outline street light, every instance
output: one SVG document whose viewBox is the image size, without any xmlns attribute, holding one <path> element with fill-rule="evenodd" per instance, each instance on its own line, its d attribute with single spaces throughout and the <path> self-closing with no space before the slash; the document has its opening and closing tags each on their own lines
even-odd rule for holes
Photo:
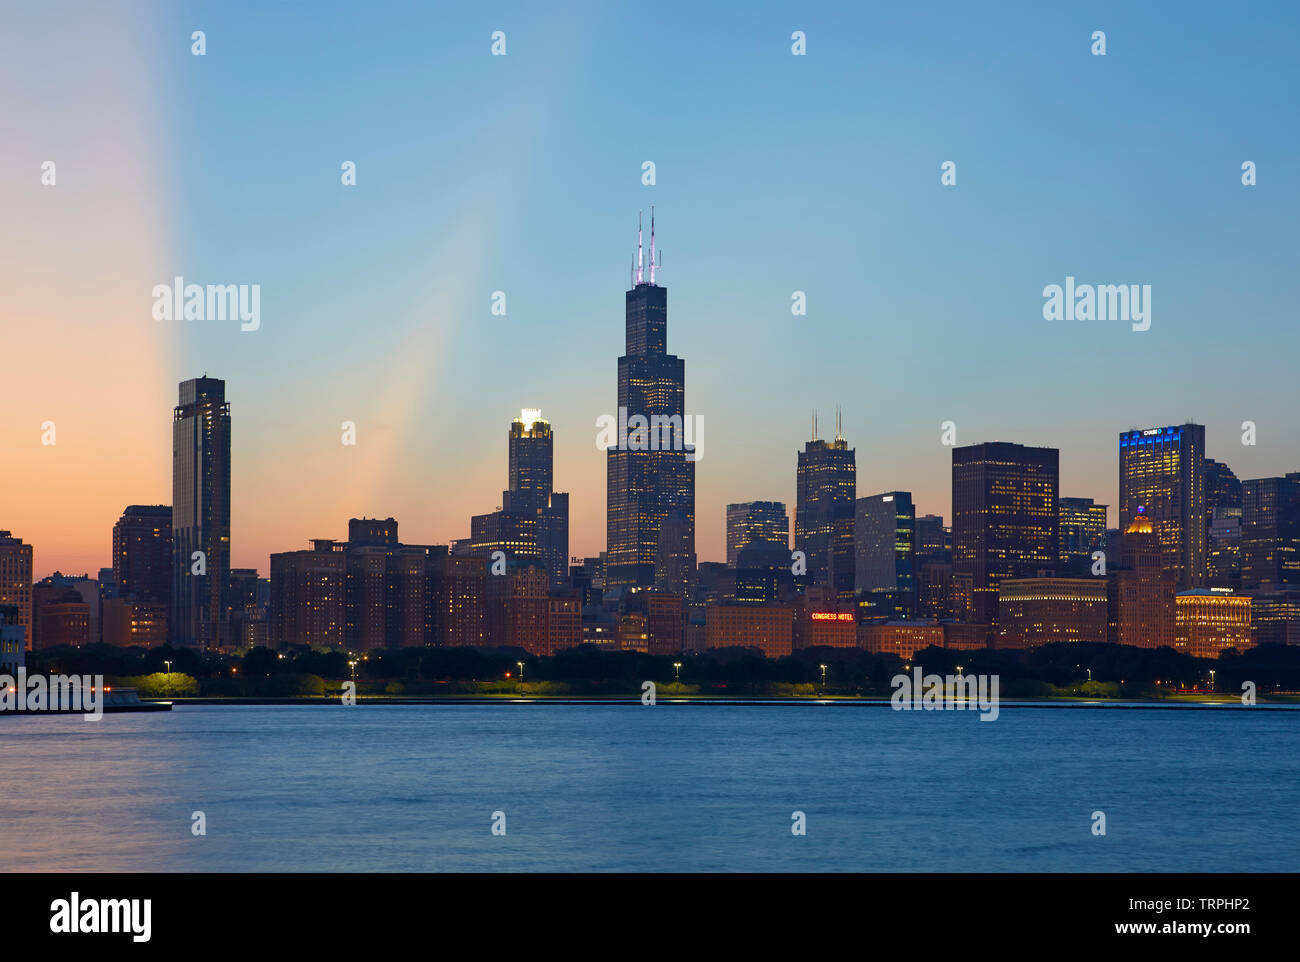
<svg viewBox="0 0 1300 962">
<path fill-rule="evenodd" d="M 1091 670 L 1089 667 L 1088 669 L 1084 669 L 1087 671 L 1088 675 L 1088 679 L 1089 683 L 1092 679 L 1091 674 Z"/>
<path fill-rule="evenodd" d="M 822 686 L 824 690 L 826 683 L 826 677 L 827 665 L 821 663 L 820 667 L 822 675 Z"/>
<path fill-rule="evenodd" d="M 518 661 L 517 664 L 519 668 L 520 673 L 519 678 L 520 683 L 522 684 L 524 677 L 524 664 L 522 661 Z"/>
<path fill-rule="evenodd" d="M 1215 670 L 1211 669 L 1209 673 L 1210 675 L 1210 682 L 1211 690 L 1214 690 L 1215 684 Z"/>
<path fill-rule="evenodd" d="M 348 663 L 350 668 L 352 681 L 355 681 L 355 668 L 358 662 L 354 659 L 350 659 Z"/>
<path fill-rule="evenodd" d="M 673 666 L 676 672 L 676 682 L 680 684 L 680 670 L 682 666 L 682 662 L 674 662 Z"/>
<path fill-rule="evenodd" d="M 171 672 L 170 666 L 171 664 L 171 660 L 165 660 L 164 663 L 166 667 L 166 673 L 169 675 Z"/>
<path fill-rule="evenodd" d="M 961 677 L 963 670 L 963 666 L 959 665 L 956 665 L 956 669 L 958 673 L 959 678 Z"/>
</svg>

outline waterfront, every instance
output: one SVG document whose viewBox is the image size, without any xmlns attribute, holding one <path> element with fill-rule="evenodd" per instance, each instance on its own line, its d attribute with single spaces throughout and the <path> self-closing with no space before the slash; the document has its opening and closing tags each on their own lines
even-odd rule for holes
<svg viewBox="0 0 1300 962">
<path fill-rule="evenodd" d="M 974 712 L 895 712 L 878 706 L 796 703 L 777 705 L 617 705 L 280 706 L 184 705 L 169 713 L 110 716 L 96 723 L 70 716 L 12 718 L 0 728 L 8 779 L 0 804 L 0 837 L 8 868 L 26 870 L 324 871 L 577 870 L 612 871 L 1297 871 L 1300 852 L 1293 819 L 1300 808 L 1300 715 L 1294 710 L 1007 710 L 991 725 Z M 1091 812 L 1106 812 L 1107 836 L 1091 835 Z M 791 835 L 791 812 L 806 813 L 808 835 Z M 491 835 L 492 812 L 506 812 L 507 836 Z M 190 834 L 193 811 L 205 812 L 207 836 Z"/>
</svg>

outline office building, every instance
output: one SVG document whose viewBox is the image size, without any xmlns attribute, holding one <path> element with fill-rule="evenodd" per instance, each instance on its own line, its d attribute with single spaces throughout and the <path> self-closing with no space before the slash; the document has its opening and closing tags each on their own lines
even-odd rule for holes
<svg viewBox="0 0 1300 962">
<path fill-rule="evenodd" d="M 837 412 L 836 437 L 831 441 L 819 440 L 814 417 L 812 437 L 797 456 L 797 498 L 794 537 L 794 550 L 804 552 L 807 585 L 829 587 L 846 600 L 852 600 L 855 585 L 854 530 L 856 491 L 856 467 L 855 452 L 843 437 Z"/>
<path fill-rule="evenodd" d="M 1180 589 L 1203 586 L 1207 575 L 1206 556 L 1208 518 L 1206 507 L 1205 465 L 1205 426 L 1189 423 L 1181 425 L 1128 431 L 1120 434 L 1119 463 L 1120 519 L 1132 519 L 1141 507 L 1152 521 L 1154 533 L 1161 548 L 1165 568 L 1174 573 Z"/>
<path fill-rule="evenodd" d="M 788 558 L 790 530 L 788 514 L 784 503 L 771 501 L 753 501 L 726 505 L 726 538 L 727 564 L 735 568 L 740 550 L 755 542 L 770 542 L 784 546 Z"/>
</svg>

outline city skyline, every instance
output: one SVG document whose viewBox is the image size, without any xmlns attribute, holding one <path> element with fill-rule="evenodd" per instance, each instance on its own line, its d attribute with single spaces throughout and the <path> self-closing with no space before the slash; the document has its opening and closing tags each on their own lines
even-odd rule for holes
<svg viewBox="0 0 1300 962">
<path fill-rule="evenodd" d="M 119 18 L 95 10 L 69 24 L 54 9 L 32 10 L 22 45 L 1 38 L 0 72 L 22 91 L 38 77 L 43 94 L 14 104 L 15 149 L 0 159 L 5 204 L 27 228 L 0 241 L 15 280 L 3 310 L 7 345 L 25 362 L 9 373 L 0 440 L 10 471 L 0 492 L 4 521 L 37 547 L 36 572 L 97 570 L 111 551 L 109 531 L 125 505 L 169 502 L 167 410 L 177 383 L 207 371 L 225 378 L 239 424 L 232 439 L 232 566 L 265 568 L 270 553 L 330 533 L 339 516 L 395 516 L 424 542 L 451 542 L 500 482 L 499 425 L 523 407 L 542 407 L 556 428 L 556 489 L 571 493 L 570 554 L 593 555 L 605 542 L 605 467 L 590 425 L 611 406 L 602 370 L 619 351 L 618 299 L 635 211 L 656 205 L 674 305 L 673 353 L 693 360 L 689 408 L 711 427 L 696 489 L 698 560 L 723 559 L 727 503 L 796 500 L 792 448 L 805 437 L 809 412 L 839 407 L 859 461 L 858 494 L 910 489 L 919 513 L 951 513 L 941 422 L 955 420 L 959 444 L 999 439 L 1061 448 L 1061 495 L 1105 502 L 1118 526 L 1113 433 L 1146 425 L 1205 424 L 1208 454 L 1247 479 L 1285 475 L 1300 432 L 1277 404 L 1288 383 L 1293 311 L 1278 278 L 1289 273 L 1298 134 L 1286 120 L 1290 89 L 1270 72 L 1287 32 L 1182 7 L 1183 30 L 1168 32 L 1158 11 L 1107 11 L 1108 56 L 1088 55 L 1091 17 L 1026 8 L 1010 31 L 951 8 L 965 29 L 933 33 L 925 17 L 752 10 L 742 23 L 691 8 L 685 33 L 670 26 L 687 9 L 670 3 L 638 28 L 667 80 L 646 100 L 609 93 L 632 86 L 624 56 L 593 41 L 621 18 L 617 11 L 578 5 L 572 34 L 525 10 L 510 14 L 508 57 L 486 53 L 492 22 L 454 11 L 434 28 L 417 8 L 403 37 L 367 21 L 341 47 L 340 7 L 323 7 L 308 28 L 290 12 L 240 7 L 202 12 L 208 55 L 189 55 L 193 14 L 144 3 Z M 174 279 L 263 286 L 261 328 L 153 319 L 149 291 Z M 1042 319 L 1042 289 L 1064 280 L 1152 284 L 1152 326 Z M 293 470 L 331 481 L 276 498 Z M 302 132 L 282 129 L 283 105 L 324 123 Z M 399 57 L 424 66 L 400 84 L 383 65 Z M 1078 152 L 1078 130 L 1127 132 Z M 808 56 L 791 58 L 788 37 L 797 26 L 809 36 Z M 342 420 L 358 424 L 357 448 L 337 444 Z M 1243 420 L 1258 424 L 1258 445 L 1237 444 Z M 340 163 L 357 162 L 357 187 L 339 184 Z M 58 186 L 41 185 L 41 163 L 59 162 Z M 1257 186 L 1240 184 L 1242 161 L 1260 165 Z M 941 186 L 940 165 L 957 164 L 956 187 Z M 490 314 L 495 290 L 509 297 L 505 318 Z M 807 315 L 790 314 L 793 291 L 807 293 Z M 57 425 L 57 445 L 40 444 L 45 421 Z M 657 163 L 655 186 L 641 184 L 644 161 Z M 424 45 L 439 35 L 443 56 L 431 63 Z M 711 123 L 716 108 L 732 116 L 724 133 Z M 440 459 L 446 449 L 458 451 L 455 474 Z M 1245 340 L 1254 350 L 1215 350 Z"/>
</svg>

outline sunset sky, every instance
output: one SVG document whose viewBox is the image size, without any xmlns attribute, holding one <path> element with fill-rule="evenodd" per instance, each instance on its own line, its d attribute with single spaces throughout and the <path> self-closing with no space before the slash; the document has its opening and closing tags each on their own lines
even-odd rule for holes
<svg viewBox="0 0 1300 962">
<path fill-rule="evenodd" d="M 555 428 L 556 488 L 571 492 L 571 555 L 604 549 L 605 457 L 595 446 L 597 417 L 612 412 L 638 211 L 656 208 L 669 304 L 669 350 L 685 358 L 687 410 L 706 424 L 696 492 L 699 560 L 722 560 L 725 504 L 756 499 L 795 501 L 795 455 L 818 408 L 824 436 L 842 405 L 845 435 L 857 451 L 859 494 L 911 489 L 920 512 L 950 516 L 950 450 L 939 443 L 941 421 L 956 421 L 958 444 L 997 439 L 1061 448 L 1061 495 L 1116 502 L 1119 432 L 1192 420 L 1207 425 L 1207 452 L 1246 479 L 1300 470 L 1295 296 L 1300 164 L 1297 8 L 1179 4 L 1008 5 L 994 18 L 961 4 L 883 10 L 856 4 L 752 4 L 743 20 L 700 3 L 475 4 L 39 3 L 6 4 L 0 50 L 5 146 L 0 153 L 0 367 L 0 526 L 35 545 L 35 577 L 110 565 L 111 527 L 127 504 L 171 503 L 171 413 L 179 381 L 205 373 L 225 379 L 233 417 L 232 564 L 267 571 L 269 553 L 344 534 L 349 516 L 396 516 L 404 542 L 441 543 L 469 534 L 469 517 L 500 505 L 510 418 L 538 406 Z M 1080 283 L 1152 285 L 1152 329 L 1134 333 L 1124 321 L 1044 321 L 1042 289 L 1070 275 Z M 241 333 L 237 321 L 154 321 L 151 290 L 178 275 L 195 284 L 261 284 L 261 330 Z M 1107 56 L 1090 55 L 1092 31 L 1107 32 Z M 507 56 L 490 55 L 492 31 L 507 33 Z M 808 315 L 791 315 L 791 292 L 806 291 Z M 792 31 L 806 31 L 807 56 L 791 56 Z M 940 164 L 957 163 L 957 186 L 940 185 Z M 1258 445 L 1240 444 L 1242 421 L 1257 423 Z M 342 421 L 357 423 L 357 446 L 340 444 Z M 357 163 L 357 186 L 340 184 L 342 162 Z M 206 32 L 206 56 L 191 55 L 192 31 Z M 490 314 L 495 290 L 507 293 L 507 316 Z M 57 163 L 57 185 L 41 185 L 42 163 Z M 1257 164 L 1257 186 L 1240 183 L 1245 160 Z M 656 186 L 640 183 L 645 160 L 657 164 Z M 44 422 L 55 422 L 56 444 L 41 444 Z"/>
</svg>

